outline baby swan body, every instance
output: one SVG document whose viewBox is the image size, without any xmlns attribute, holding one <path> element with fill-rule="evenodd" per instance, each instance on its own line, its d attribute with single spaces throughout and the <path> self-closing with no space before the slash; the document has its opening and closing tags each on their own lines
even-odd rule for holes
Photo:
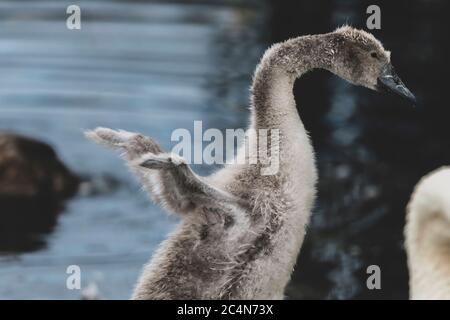
<svg viewBox="0 0 450 320">
<path fill-rule="evenodd" d="M 408 206 L 407 223 L 405 228 L 406 246 L 410 276 L 410 299 L 450 299 L 450 167 L 443 167 L 425 176 L 417 185 Z"/>
<path fill-rule="evenodd" d="M 174 232 L 159 248 L 144 269 L 133 294 L 133 299 L 282 299 L 302 243 L 316 193 L 317 175 L 313 149 L 297 111 L 292 89 L 296 78 L 315 68 L 326 69 L 353 83 L 377 90 L 384 86 L 412 100 L 412 95 L 395 74 L 390 63 L 390 53 L 384 50 L 380 42 L 368 33 L 348 27 L 342 27 L 332 33 L 299 37 L 274 45 L 266 51 L 254 74 L 251 97 L 251 130 L 279 130 L 279 144 L 267 145 L 268 153 L 279 152 L 279 171 L 269 175 L 260 174 L 263 164 L 247 161 L 243 164 L 230 165 L 207 177 L 198 177 L 181 158 L 165 152 L 150 138 L 138 134 L 101 128 L 86 133 L 89 138 L 113 148 L 122 150 L 127 163 L 139 178 L 155 202 L 178 214 L 182 220 Z M 243 148 L 238 153 L 238 159 L 254 159 L 256 150 L 251 149 L 248 155 Z"/>
</svg>

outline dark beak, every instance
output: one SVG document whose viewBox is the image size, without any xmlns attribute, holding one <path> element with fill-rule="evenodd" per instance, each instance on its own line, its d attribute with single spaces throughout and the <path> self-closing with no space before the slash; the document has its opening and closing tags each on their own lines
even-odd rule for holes
<svg viewBox="0 0 450 320">
<path fill-rule="evenodd" d="M 377 89 L 381 91 L 388 91 L 393 92 L 405 98 L 409 101 L 415 105 L 416 103 L 416 98 L 411 92 L 404 84 L 395 72 L 393 66 L 389 63 L 384 66 L 382 71 L 377 80 Z"/>
</svg>

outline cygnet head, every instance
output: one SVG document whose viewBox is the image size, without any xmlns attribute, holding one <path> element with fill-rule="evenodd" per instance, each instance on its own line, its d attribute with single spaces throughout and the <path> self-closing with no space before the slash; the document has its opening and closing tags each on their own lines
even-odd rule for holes
<svg viewBox="0 0 450 320">
<path fill-rule="evenodd" d="M 362 30 L 355 29 L 348 26 L 344 26 L 329 34 L 331 37 L 330 41 L 333 47 L 331 70 L 341 77 L 354 84 L 363 86 L 378 91 L 391 91 L 415 103 L 415 97 L 396 74 L 390 60 L 390 52 L 384 49 L 382 44 L 372 35 Z"/>
</svg>

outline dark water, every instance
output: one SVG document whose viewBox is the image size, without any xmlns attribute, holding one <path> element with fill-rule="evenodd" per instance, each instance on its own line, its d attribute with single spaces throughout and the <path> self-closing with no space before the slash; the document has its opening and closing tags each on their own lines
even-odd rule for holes
<svg viewBox="0 0 450 320">
<path fill-rule="evenodd" d="M 318 158 L 319 174 L 319 198 L 288 294 L 294 298 L 320 298 L 343 299 L 355 298 L 376 299 L 402 299 L 408 297 L 408 277 L 403 244 L 403 230 L 406 205 L 414 186 L 421 176 L 438 167 L 450 163 L 450 129 L 447 123 L 450 113 L 445 93 L 448 81 L 443 70 L 448 70 L 448 30 L 446 16 L 450 8 L 449 3 L 444 1 L 317 1 L 313 2 L 297 2 L 291 6 L 275 5 L 270 18 L 272 28 L 270 32 L 271 42 L 302 33 L 317 33 L 326 32 L 345 23 L 365 29 L 366 7 L 376 3 L 381 7 L 382 29 L 373 32 L 392 53 L 392 61 L 398 73 L 419 99 L 416 109 L 394 96 L 383 95 L 353 86 L 324 72 L 312 73 L 296 83 L 296 98 L 301 116 L 311 134 Z M 366 268 L 373 264 L 381 266 L 381 290 L 368 290 L 366 286 Z"/>
<path fill-rule="evenodd" d="M 416 1 L 412 2 L 314 1 L 294 1 L 283 5 L 275 1 L 162 1 L 158 2 L 86 1 L 77 3 L 82 9 L 82 31 L 68 31 L 65 26 L 67 1 L 0 1 L 0 129 L 9 129 L 47 141 L 55 147 L 63 160 L 75 171 L 99 181 L 117 181 L 117 185 L 95 195 L 81 194 L 68 202 L 52 228 L 43 232 L 39 248 L 0 255 L 0 299 L 35 298 L 78 299 L 81 292 L 67 290 L 65 286 L 67 265 L 81 265 L 83 286 L 95 281 L 104 297 L 112 299 L 128 298 L 142 265 L 177 221 L 149 202 L 117 156 L 86 141 L 80 130 L 100 125 L 142 132 L 154 137 L 168 149 L 171 132 L 177 128 L 193 129 L 193 120 L 203 120 L 204 128 L 244 128 L 247 120 L 248 88 L 254 67 L 267 44 L 302 34 L 327 32 L 344 23 L 365 28 L 365 9 L 370 4 L 379 4 L 382 10 L 382 30 L 374 32 L 392 52 L 392 60 L 402 78 L 419 99 L 419 106 L 415 109 L 396 97 L 382 96 L 362 88 L 356 88 L 324 72 L 311 73 L 298 81 L 295 91 L 300 114 L 311 135 L 317 154 L 320 176 L 318 201 L 298 263 L 287 293 L 289 298 L 347 299 L 352 298 L 406 298 L 408 290 L 403 238 L 404 209 L 414 185 L 423 174 L 450 161 L 450 130 L 447 123 L 450 111 L 444 98 L 448 81 L 444 77 L 447 53 L 446 13 L 450 7 L 445 1 Z M 382 291 L 366 290 L 366 267 L 372 264 L 380 265 L 382 275 Z M 205 174 L 211 168 L 200 166 L 196 170 Z"/>
<path fill-rule="evenodd" d="M 9 253 L 0 255 L 0 299 L 35 298 L 78 299 L 81 292 L 66 290 L 66 267 L 73 264 L 80 265 L 82 273 L 82 286 L 95 282 L 104 298 L 125 299 L 129 297 L 142 266 L 178 221 L 151 203 L 116 155 L 87 141 L 82 134 L 82 129 L 104 126 L 142 132 L 156 138 L 164 147 L 169 148 L 172 131 L 177 128 L 193 129 L 193 120 L 202 120 L 205 128 L 233 128 L 246 126 L 248 90 L 252 71 L 263 49 L 258 32 L 265 16 L 261 6 L 250 2 L 244 5 L 217 1 L 189 4 L 173 1 L 152 2 L 94 1 L 77 1 L 82 11 L 82 30 L 69 32 L 65 24 L 65 11 L 71 1 L 0 1 L 0 129 L 7 129 L 41 139 L 53 145 L 65 163 L 73 170 L 85 176 L 90 176 L 103 192 L 93 196 L 80 195 L 68 202 L 53 226 L 42 230 L 42 237 L 29 246 L 13 243 Z M 204 173 L 209 169 L 200 167 L 199 172 Z M 109 181 L 118 181 L 112 189 Z"/>
</svg>

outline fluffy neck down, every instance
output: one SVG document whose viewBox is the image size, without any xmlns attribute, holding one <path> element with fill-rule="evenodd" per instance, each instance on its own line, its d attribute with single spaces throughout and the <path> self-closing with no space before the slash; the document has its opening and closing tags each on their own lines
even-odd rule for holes
<svg viewBox="0 0 450 320">
<path fill-rule="evenodd" d="M 252 112 L 251 123 L 253 128 L 257 129 L 262 128 L 266 129 L 276 128 L 280 128 L 286 120 L 290 117 L 298 118 L 293 92 L 293 87 L 295 80 L 305 73 L 316 68 L 320 68 L 330 70 L 332 66 L 332 61 L 334 52 L 330 34 L 321 35 L 307 36 L 292 39 L 274 45 L 266 51 L 260 63 L 256 69 L 253 80 L 251 100 Z"/>
</svg>

